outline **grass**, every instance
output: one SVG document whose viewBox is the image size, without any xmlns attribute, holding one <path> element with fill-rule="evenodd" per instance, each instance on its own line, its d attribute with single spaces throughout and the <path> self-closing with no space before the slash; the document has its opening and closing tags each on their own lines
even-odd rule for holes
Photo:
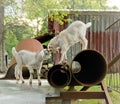
<svg viewBox="0 0 120 104">
<path fill-rule="evenodd" d="M 89 99 L 91 100 L 85 99 L 79 99 L 81 100 L 77 100 L 76 103 L 77 104 L 106 104 L 105 101 L 106 100 L 101 99 L 103 100 L 99 99 Z M 120 92 L 114 91 L 116 90 L 110 90 L 112 91 L 108 92 L 113 104 L 120 104 Z M 94 86 L 90 87 L 87 91 L 101 91 L 101 87 L 99 86 Z M 109 76 L 108 74 L 104 80 L 104 83 L 105 81 L 107 85 L 108 83 L 108 79 L 110 78 L 110 74 Z M 76 86 L 75 88 L 78 92 L 81 88 L 81 86 Z M 112 80 L 109 81 L 111 81 L 111 85 L 113 85 L 114 87 L 115 83 L 113 78 Z M 65 87 L 63 91 L 66 91 L 68 88 L 69 87 Z M 120 85 L 119 82 L 118 85 Z M 116 75 L 115 76 L 116 78 Z"/>
<path fill-rule="evenodd" d="M 120 93 L 116 92 L 117 91 L 111 90 L 113 91 L 109 93 L 110 96 L 113 103 L 114 104 L 120 104 Z"/>
</svg>

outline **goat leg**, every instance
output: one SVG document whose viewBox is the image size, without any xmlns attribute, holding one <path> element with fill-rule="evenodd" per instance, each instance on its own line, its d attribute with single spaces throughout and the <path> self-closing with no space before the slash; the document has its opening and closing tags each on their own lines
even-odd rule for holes
<svg viewBox="0 0 120 104">
<path fill-rule="evenodd" d="M 83 38 L 80 40 L 80 44 L 82 44 L 82 50 L 83 50 L 87 49 L 88 41 L 86 38 Z"/>
<path fill-rule="evenodd" d="M 37 70 L 38 82 L 38 86 L 41 86 L 41 70 L 43 61 L 42 63 L 41 61 L 40 65 L 39 70 Z"/>
<path fill-rule="evenodd" d="M 28 67 L 30 74 L 29 82 L 30 86 L 32 83 L 33 75 L 34 71 L 32 67 L 30 66 Z"/>
<path fill-rule="evenodd" d="M 60 60 L 58 64 L 63 64 L 64 63 L 65 64 L 67 60 L 66 51 L 65 52 L 61 51 L 61 55 Z"/>
<path fill-rule="evenodd" d="M 41 77 L 40 79 L 41 75 L 41 73 L 40 75 L 39 70 L 37 70 L 38 82 L 38 86 L 41 86 Z"/>
<path fill-rule="evenodd" d="M 19 77 L 19 72 L 18 65 L 16 65 L 15 68 L 14 74 L 17 81 L 18 82 L 20 78 Z"/>
<path fill-rule="evenodd" d="M 24 79 L 22 75 L 22 70 L 18 73 L 20 73 L 20 80 L 22 81 L 22 85 L 24 83 Z"/>
</svg>

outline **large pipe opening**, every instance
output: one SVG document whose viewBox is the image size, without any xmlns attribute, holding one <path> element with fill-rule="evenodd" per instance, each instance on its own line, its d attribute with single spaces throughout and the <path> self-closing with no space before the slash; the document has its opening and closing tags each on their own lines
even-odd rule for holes
<svg viewBox="0 0 120 104">
<path fill-rule="evenodd" d="M 61 88 L 66 86 L 69 85 L 71 78 L 71 73 L 68 66 L 64 65 L 55 65 L 50 69 L 49 69 L 47 78 L 50 85 L 54 87 Z"/>
<path fill-rule="evenodd" d="M 72 68 L 73 72 L 73 77 L 77 82 L 78 83 L 85 86 L 90 86 L 94 84 L 97 84 L 101 82 L 105 76 L 107 71 L 107 65 L 106 61 L 102 55 L 98 52 L 93 50 L 85 50 L 83 51 L 76 55 L 77 56 L 73 59 L 72 63 L 75 62 L 79 63 L 80 65 L 80 67 L 79 72 L 75 73 L 74 74 L 74 70 Z"/>
</svg>

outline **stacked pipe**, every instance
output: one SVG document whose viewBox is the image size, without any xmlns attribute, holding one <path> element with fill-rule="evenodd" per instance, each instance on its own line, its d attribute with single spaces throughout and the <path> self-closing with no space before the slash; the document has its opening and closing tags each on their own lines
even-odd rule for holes
<svg viewBox="0 0 120 104">
<path fill-rule="evenodd" d="M 67 86 L 73 86 L 77 85 L 90 86 L 98 84 L 103 80 L 107 72 L 107 64 L 105 58 L 98 52 L 94 50 L 84 50 L 82 51 L 75 56 L 71 63 L 71 65 L 67 66 L 69 65 L 54 65 L 50 70 L 49 68 L 48 74 L 48 78 L 47 76 L 48 82 L 49 82 L 51 86 L 56 87 L 62 87 L 60 88 Z"/>
<path fill-rule="evenodd" d="M 68 85 L 69 85 L 69 84 L 71 80 L 71 72 L 69 68 L 69 66 L 65 65 L 54 65 L 50 70 L 49 68 L 48 74 L 48 78 L 47 76 L 48 82 L 49 82 L 51 86 L 59 88 L 57 87 L 64 87 Z"/>
</svg>

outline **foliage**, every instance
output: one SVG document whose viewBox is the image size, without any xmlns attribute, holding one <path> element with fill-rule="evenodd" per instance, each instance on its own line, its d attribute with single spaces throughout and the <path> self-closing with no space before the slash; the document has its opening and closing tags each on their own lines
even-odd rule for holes
<svg viewBox="0 0 120 104">
<path fill-rule="evenodd" d="M 6 41 L 5 42 L 6 50 L 9 54 L 10 58 L 12 56 L 12 52 L 11 51 L 12 47 L 15 47 L 18 42 L 18 39 L 17 41 L 16 36 L 11 32 L 13 31 L 7 31 L 5 37 Z"/>
<path fill-rule="evenodd" d="M 56 21 L 62 25 L 64 22 L 65 21 L 71 21 L 68 19 L 64 20 L 66 19 L 63 17 L 68 16 L 66 15 L 70 12 L 61 12 L 63 13 L 56 11 L 59 9 L 63 10 L 64 9 L 73 9 L 71 10 L 76 9 L 82 10 L 88 9 L 88 10 L 92 9 L 103 10 L 112 9 L 116 9 L 118 8 L 114 7 L 111 8 L 107 6 L 106 5 L 107 0 L 91 0 L 93 1 L 89 0 L 51 0 L 53 1 L 49 0 L 17 0 L 17 1 L 21 1 L 18 3 L 22 5 L 21 6 L 17 4 L 17 3 L 16 0 L 9 0 L 5 0 L 5 5 L 8 6 L 12 6 L 14 13 L 15 17 L 17 14 L 17 18 L 21 18 L 23 16 L 26 18 L 30 19 L 31 21 L 35 19 L 37 20 L 37 25 L 41 25 L 41 21 L 38 19 L 41 18 L 43 22 L 42 21 L 42 25 L 45 26 L 41 29 L 43 30 L 39 30 L 37 26 L 36 29 L 36 33 L 33 35 L 37 35 L 36 36 L 40 34 L 41 32 L 43 35 L 43 31 L 45 32 L 47 31 L 45 27 L 46 26 L 47 28 L 47 20 L 49 16 L 52 19 L 50 20 L 54 20 Z"/>
<path fill-rule="evenodd" d="M 50 10 L 55 8 L 56 9 L 62 9 L 63 7 L 63 5 L 60 5 L 59 1 L 57 0 L 52 0 L 52 3 L 51 0 L 35 0 L 37 1 L 33 0 L 26 0 L 24 3 L 23 8 L 23 12 L 27 13 L 26 17 L 27 15 L 27 19 L 28 18 L 32 20 L 34 19 L 38 20 L 38 25 L 41 25 L 38 19 L 40 17 L 41 17 L 43 22 L 42 26 L 48 26 L 46 25 L 48 21 L 48 15 Z M 58 12 L 54 12 L 54 16 L 53 16 L 55 20 L 61 23 L 63 22 L 61 21 L 65 14 L 66 15 L 65 13 L 64 13 L 60 15 L 57 15 Z M 43 30 L 44 32 L 44 29 L 47 27 L 41 29 Z M 36 33 L 37 36 L 39 33 Z M 51 16 L 50 14 L 49 16 Z"/>
<path fill-rule="evenodd" d="M 19 41 L 24 38 L 29 37 L 33 37 L 40 35 L 42 35 L 47 32 L 47 30 L 48 18 L 52 18 L 50 19 L 58 22 L 58 23 L 62 25 L 64 21 L 71 21 L 68 19 L 63 18 L 66 17 L 69 12 L 69 11 L 61 13 L 58 9 L 61 10 L 67 9 L 72 10 L 77 9 L 82 10 L 89 9 L 87 10 L 94 9 L 101 10 L 114 9 L 118 9 L 115 7 L 109 8 L 111 7 L 106 6 L 106 2 L 107 0 L 69 0 L 32 0 L 4 0 L 5 9 L 8 10 L 7 13 L 6 15 L 5 13 L 5 31 L 6 43 L 6 47 L 11 47 L 10 44 L 7 43 L 10 42 L 9 37 L 11 40 L 10 35 L 10 33 L 14 40 L 15 39 L 17 40 L 15 41 L 10 41 L 13 42 L 15 46 L 17 43 L 17 41 Z M 34 21 L 35 19 L 36 21 L 36 25 L 34 25 L 30 26 L 30 22 Z M 29 20 L 29 22 L 27 21 L 22 20 L 23 17 Z M 42 24 L 42 28 L 40 30 L 39 28 Z M 9 48 L 8 48 L 9 52 L 10 52 Z M 19 3 L 17 2 L 19 1 Z"/>
<path fill-rule="evenodd" d="M 58 0 L 52 0 L 52 3 L 51 0 L 25 0 L 23 7 L 23 11 L 27 13 L 27 17 L 31 19 L 35 19 L 40 17 L 44 19 L 47 19 L 48 11 L 49 9 L 54 8 L 60 8 L 58 9 L 62 8 L 62 4 L 61 6 L 58 2 Z"/>
<path fill-rule="evenodd" d="M 32 28 L 27 25 L 24 21 L 20 20 L 17 20 L 19 19 L 15 17 L 15 18 L 9 16 L 7 17 L 6 15 L 5 20 L 4 25 L 5 23 L 4 27 L 5 25 L 5 34 L 4 32 L 5 36 L 5 43 L 6 49 L 11 57 L 11 49 L 12 47 L 17 45 L 19 41 L 23 39 L 24 38 L 30 37 L 34 35 L 30 33 L 32 33 Z"/>
<path fill-rule="evenodd" d="M 63 25 L 64 22 L 67 22 L 72 21 L 68 18 L 64 18 L 66 17 L 67 17 L 67 16 L 69 13 L 69 11 L 66 11 L 62 12 L 62 10 L 56 10 L 58 9 L 54 10 L 55 9 L 51 10 L 48 16 L 50 17 L 47 17 L 51 19 L 51 21 L 56 21 L 61 25 Z"/>
<path fill-rule="evenodd" d="M 23 2 L 23 7 L 22 9 L 25 14 L 26 12 L 26 17 L 32 20 L 35 19 L 39 19 L 37 18 L 41 17 L 43 21 L 43 23 L 47 24 L 47 19 L 50 18 L 52 18 L 50 19 L 58 22 L 58 23 L 62 25 L 65 22 L 63 21 L 68 21 L 69 23 L 70 19 L 66 19 L 63 17 L 66 17 L 69 12 L 70 11 L 62 12 L 58 11 L 58 9 L 61 10 L 69 9 L 70 10 L 78 9 L 79 10 L 104 10 L 113 9 L 117 9 L 117 7 L 113 6 L 115 7 L 109 7 L 106 5 L 107 1 L 108 0 L 91 0 L 93 1 L 89 0 L 51 0 L 53 1 L 49 0 L 25 0 L 24 4 Z M 39 23 L 38 21 L 38 25 L 40 25 Z M 42 28 L 42 30 L 44 29 L 46 28 Z M 38 33 L 35 34 L 38 35 Z M 43 25 L 44 27 L 44 24 Z"/>
<path fill-rule="evenodd" d="M 5 17 L 5 31 L 12 31 L 13 33 L 14 34 L 15 34 L 18 41 L 21 41 L 19 40 L 23 39 L 23 37 L 26 37 L 24 38 L 28 37 L 32 36 L 34 34 L 31 34 L 33 30 L 32 29 L 29 25 L 28 27 L 28 24 L 22 20 L 19 19 L 15 17 L 16 18 L 12 18 L 9 16 L 10 17 Z M 23 36 L 26 34 L 29 34 L 29 36 Z"/>
</svg>

